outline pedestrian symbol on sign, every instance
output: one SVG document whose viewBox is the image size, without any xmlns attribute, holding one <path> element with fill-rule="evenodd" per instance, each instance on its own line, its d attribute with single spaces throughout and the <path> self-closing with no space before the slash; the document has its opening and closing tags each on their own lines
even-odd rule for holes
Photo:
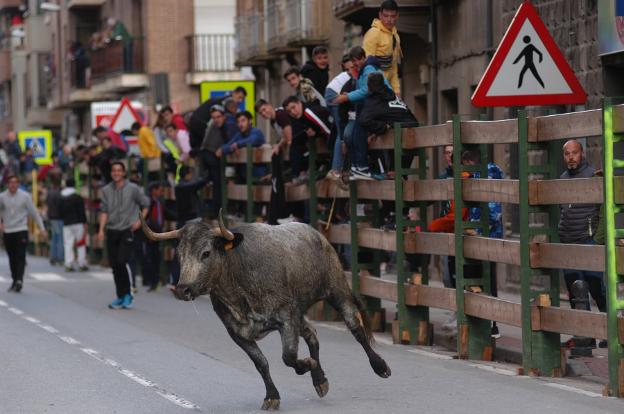
<svg viewBox="0 0 624 414">
<path fill-rule="evenodd" d="M 538 54 L 539 58 L 539 63 L 541 63 L 543 59 L 543 54 L 531 43 L 531 39 L 528 35 L 523 37 L 523 42 L 527 44 L 527 45 L 517 57 L 512 64 L 516 65 L 520 60 L 520 59 L 524 57 L 524 65 L 519 76 L 518 87 L 519 90 L 522 86 L 524 76 L 527 70 L 530 70 L 531 72 L 542 87 L 543 88 L 545 87 L 544 83 L 538 73 L 534 63 L 533 56 L 534 53 Z"/>
</svg>

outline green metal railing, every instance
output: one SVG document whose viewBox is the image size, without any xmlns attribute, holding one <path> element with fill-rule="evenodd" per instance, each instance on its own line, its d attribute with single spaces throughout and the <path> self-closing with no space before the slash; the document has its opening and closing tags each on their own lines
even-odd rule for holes
<svg viewBox="0 0 624 414">
<path fill-rule="evenodd" d="M 607 295 L 607 323 L 609 370 L 609 390 L 611 395 L 620 397 L 624 396 L 624 346 L 620 340 L 619 331 L 618 317 L 624 309 L 624 301 L 618 294 L 618 289 L 624 281 L 623 275 L 619 274 L 617 270 L 616 239 L 624 237 L 624 229 L 616 229 L 616 215 L 624 211 L 624 205 L 615 203 L 614 176 L 614 169 L 624 168 L 624 159 L 616 159 L 614 152 L 615 144 L 624 142 L 624 134 L 614 132 L 613 99 L 607 98 L 604 103 L 603 109 L 604 157 L 604 209 L 605 231 L 605 276 Z"/>
</svg>

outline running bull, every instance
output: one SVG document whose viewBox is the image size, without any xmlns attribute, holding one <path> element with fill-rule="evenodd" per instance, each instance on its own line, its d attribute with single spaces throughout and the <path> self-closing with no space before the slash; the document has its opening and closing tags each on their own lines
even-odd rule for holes
<svg viewBox="0 0 624 414">
<path fill-rule="evenodd" d="M 363 348 L 375 373 L 385 379 L 392 374 L 387 364 L 371 347 L 373 340 L 369 320 L 361 300 L 352 293 L 346 281 L 338 258 L 333 248 L 325 238 L 306 224 L 292 223 L 275 226 L 260 224 L 243 224 L 232 230 L 227 229 L 220 214 L 218 228 L 211 228 L 203 223 L 190 223 L 178 230 L 161 233 L 152 232 L 143 220 L 143 230 L 150 240 L 179 239 L 178 252 L 182 275 L 175 291 L 176 298 L 188 301 L 202 295 L 209 295 L 214 309 L 232 338 L 252 360 L 263 379 L 266 389 L 266 395 L 262 405 L 262 410 L 277 410 L 280 404 L 280 396 L 270 376 L 268 362 L 256 342 L 272 331 L 279 331 L 282 339 L 282 356 L 284 363 L 300 375 L 311 372 L 312 381 L 319 397 L 324 397 L 330 389 L 319 359 L 319 343 L 314 329 L 304 317 L 309 307 L 320 300 L 327 300 L 341 315 L 353 335 Z M 304 339 L 309 349 L 310 357 L 298 359 L 299 336 Z"/>
</svg>

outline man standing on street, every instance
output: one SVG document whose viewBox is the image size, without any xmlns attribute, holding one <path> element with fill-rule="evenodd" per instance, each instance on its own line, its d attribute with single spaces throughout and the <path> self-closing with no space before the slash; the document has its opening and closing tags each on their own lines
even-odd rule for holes
<svg viewBox="0 0 624 414">
<path fill-rule="evenodd" d="M 86 217 L 85 202 L 81 195 L 76 191 L 74 178 L 67 178 L 65 187 L 61 193 L 60 212 L 62 223 L 65 257 L 64 261 L 65 265 L 65 271 L 72 272 L 76 268 L 80 271 L 87 271 L 86 252 L 87 221 Z M 74 253 L 74 248 L 76 249 L 77 257 Z"/>
<path fill-rule="evenodd" d="M 139 213 L 146 217 L 150 203 L 148 198 L 138 186 L 125 180 L 126 166 L 121 162 L 112 162 L 111 169 L 112 182 L 102 188 L 101 213 L 100 212 L 98 239 L 103 242 L 106 229 L 106 238 L 109 262 L 113 272 L 116 289 L 117 298 L 109 304 L 109 308 L 114 309 L 122 308 L 127 309 L 132 306 L 131 284 L 128 263 L 129 257 L 133 249 L 133 231 L 137 230 L 141 225 Z"/>
<path fill-rule="evenodd" d="M 41 217 L 34 206 L 31 196 L 25 191 L 18 189 L 19 183 L 19 178 L 14 175 L 10 175 L 7 180 L 9 188 L 0 194 L 0 216 L 2 219 L 0 226 L 0 231 L 5 232 L 3 237 L 5 246 L 9 259 L 11 274 L 13 281 L 11 286 L 8 291 L 20 292 L 23 286 L 23 278 L 26 261 L 26 251 L 28 243 L 28 227 L 27 218 L 29 214 L 36 222 L 40 230 L 42 238 L 46 238 L 45 228 Z"/>
<path fill-rule="evenodd" d="M 594 238 L 599 222 L 599 214 L 600 206 L 596 204 L 562 204 L 560 208 L 560 219 L 558 227 L 559 238 L 561 243 L 582 244 L 595 244 Z M 606 312 L 606 297 L 605 286 L 602 272 L 564 269 L 563 272 L 567 289 L 571 299 L 573 299 L 572 288 L 575 281 L 583 281 L 601 312 Z M 586 161 L 583 147 L 577 140 L 570 140 L 563 145 L 563 155 L 567 170 L 559 177 L 562 179 L 589 178 L 594 176 L 596 169 Z"/>
<path fill-rule="evenodd" d="M 390 84 L 394 92 L 400 97 L 401 95 L 399 72 L 399 64 L 402 54 L 399 35 L 396 26 L 399 14 L 398 6 L 395 0 L 386 0 L 381 3 L 378 19 L 374 19 L 370 29 L 366 33 L 364 37 L 362 46 L 366 53 L 366 56 L 375 56 L 384 75 Z"/>
</svg>

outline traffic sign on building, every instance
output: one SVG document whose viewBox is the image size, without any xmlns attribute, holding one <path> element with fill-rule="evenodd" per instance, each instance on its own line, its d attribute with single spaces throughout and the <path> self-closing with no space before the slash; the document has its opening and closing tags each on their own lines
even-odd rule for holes
<svg viewBox="0 0 624 414">
<path fill-rule="evenodd" d="M 582 104 L 586 102 L 587 95 L 531 2 L 525 1 L 519 8 L 472 97 L 472 103 L 476 106 L 488 107 L 496 106 L 560 105 L 565 104 Z"/>
</svg>

